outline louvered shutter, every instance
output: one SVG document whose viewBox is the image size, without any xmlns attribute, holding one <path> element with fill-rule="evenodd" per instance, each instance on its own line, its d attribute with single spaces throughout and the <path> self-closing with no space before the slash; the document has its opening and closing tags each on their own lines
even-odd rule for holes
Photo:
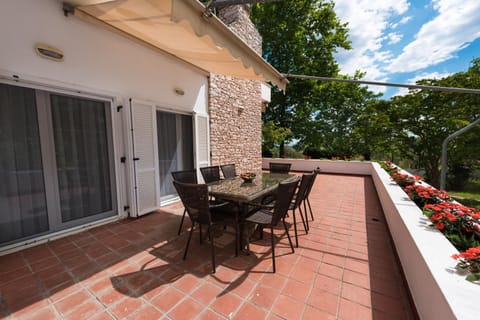
<svg viewBox="0 0 480 320">
<path fill-rule="evenodd" d="M 207 116 L 196 114 L 194 118 L 195 120 L 195 136 L 196 146 L 196 164 L 197 168 L 209 166 L 210 160 L 209 135 L 209 127 L 208 123 L 209 119 Z"/>
<path fill-rule="evenodd" d="M 157 130 L 156 121 L 156 109 L 155 105 L 150 104 L 137 101 L 131 101 L 131 113 L 133 152 L 134 178 L 134 183 L 135 211 L 133 215 L 139 216 L 155 210 L 160 207 L 160 189 L 159 178 L 158 155 Z"/>
</svg>

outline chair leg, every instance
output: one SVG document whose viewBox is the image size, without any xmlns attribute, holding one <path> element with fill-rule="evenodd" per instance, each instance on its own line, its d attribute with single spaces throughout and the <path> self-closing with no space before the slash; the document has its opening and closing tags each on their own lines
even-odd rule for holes
<svg viewBox="0 0 480 320">
<path fill-rule="evenodd" d="M 307 234 L 309 230 L 309 224 L 308 213 L 305 199 L 303 202 L 304 211 L 303 209 L 304 213 L 305 211 L 305 216 L 306 228 Z"/>
<path fill-rule="evenodd" d="M 215 263 L 215 251 L 212 234 L 211 233 L 211 226 L 209 226 L 208 229 L 208 234 L 209 240 L 211 244 L 212 264 L 212 273 L 214 273 L 216 272 Z"/>
<path fill-rule="evenodd" d="M 192 222 L 192 225 L 187 242 L 184 253 L 183 258 L 183 260 L 185 260 L 187 255 L 187 253 L 192 236 L 194 230 L 195 224 L 196 223 Z"/>
<path fill-rule="evenodd" d="M 286 232 L 289 243 L 292 250 L 292 253 L 294 253 L 294 249 L 292 241 L 290 236 L 289 233 L 285 220 L 286 219 L 282 219 L 282 223 L 283 221 L 284 228 Z"/>
<path fill-rule="evenodd" d="M 181 233 L 182 228 L 184 220 L 186 213 L 186 209 L 184 209 L 184 210 L 181 221 L 178 231 L 178 235 L 182 234 Z"/>
<path fill-rule="evenodd" d="M 235 222 L 235 227 L 234 225 L 235 233 L 235 255 L 237 258 L 239 251 L 240 244 L 239 237 L 239 227 L 238 222 Z"/>
<path fill-rule="evenodd" d="M 202 225 L 203 224 L 199 223 L 199 228 L 200 244 L 203 244 L 202 233 Z"/>
<path fill-rule="evenodd" d="M 271 236 L 271 240 L 272 254 L 273 272 L 274 273 L 276 272 L 275 257 L 275 248 L 274 231 L 273 226 L 270 227 Z"/>
<path fill-rule="evenodd" d="M 293 219 L 294 229 L 296 245 L 297 249 L 299 247 L 298 240 L 298 235 L 296 221 L 295 209 L 293 209 Z"/>
<path fill-rule="evenodd" d="M 305 229 L 306 234 L 308 234 L 308 228 L 305 221 L 303 213 L 301 207 L 301 205 L 299 205 L 298 209 L 299 211 L 303 226 L 304 226 L 304 231 Z"/>
<path fill-rule="evenodd" d="M 308 200 L 308 196 L 306 199 L 309 209 L 312 221 L 314 221 L 313 211 L 312 210 L 309 199 Z"/>
</svg>

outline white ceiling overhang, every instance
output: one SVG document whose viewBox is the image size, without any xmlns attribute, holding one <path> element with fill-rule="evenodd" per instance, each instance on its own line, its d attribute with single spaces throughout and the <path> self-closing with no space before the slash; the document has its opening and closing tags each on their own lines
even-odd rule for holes
<svg viewBox="0 0 480 320">
<path fill-rule="evenodd" d="M 111 1 L 99 0 L 73 0 L 68 2 L 74 6 L 74 14 L 80 18 L 112 28 L 117 31 L 178 58 L 207 72 L 225 75 L 243 79 L 267 81 L 284 91 L 288 80 L 253 50 L 215 16 L 204 16 L 205 6 L 197 0 L 115 0 Z"/>
</svg>

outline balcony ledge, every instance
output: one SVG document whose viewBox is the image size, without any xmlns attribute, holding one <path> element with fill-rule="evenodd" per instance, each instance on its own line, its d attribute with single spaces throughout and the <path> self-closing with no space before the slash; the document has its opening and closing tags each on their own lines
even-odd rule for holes
<svg viewBox="0 0 480 320">
<path fill-rule="evenodd" d="M 456 262 L 451 256 L 459 251 L 438 231 L 430 227 L 429 221 L 418 207 L 378 164 L 373 162 L 288 159 L 272 159 L 264 158 L 262 163 L 263 169 L 268 169 L 268 162 L 287 162 L 292 163 L 291 171 L 310 171 L 319 167 L 322 173 L 349 174 L 354 175 L 370 175 L 373 180 L 403 271 L 411 295 L 420 319 L 477 319 L 480 311 L 478 300 L 480 293 L 480 286 L 465 280 L 465 275 L 458 274 L 455 268 Z"/>
</svg>

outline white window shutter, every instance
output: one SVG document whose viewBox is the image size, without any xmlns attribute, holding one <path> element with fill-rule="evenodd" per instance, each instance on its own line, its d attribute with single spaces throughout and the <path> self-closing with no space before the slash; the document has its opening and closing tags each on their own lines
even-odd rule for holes
<svg viewBox="0 0 480 320">
<path fill-rule="evenodd" d="M 195 143 L 196 151 L 196 164 L 197 168 L 204 167 L 208 166 L 210 162 L 209 134 L 209 117 L 197 114 L 194 116 L 195 122 L 195 137 L 196 145 Z"/>
<path fill-rule="evenodd" d="M 157 130 L 156 119 L 156 109 L 155 105 L 132 100 L 131 105 L 132 131 L 134 176 L 135 183 L 134 188 L 136 207 L 136 215 L 139 216 L 155 210 L 160 207 L 160 189 L 159 178 L 158 155 Z"/>
</svg>

